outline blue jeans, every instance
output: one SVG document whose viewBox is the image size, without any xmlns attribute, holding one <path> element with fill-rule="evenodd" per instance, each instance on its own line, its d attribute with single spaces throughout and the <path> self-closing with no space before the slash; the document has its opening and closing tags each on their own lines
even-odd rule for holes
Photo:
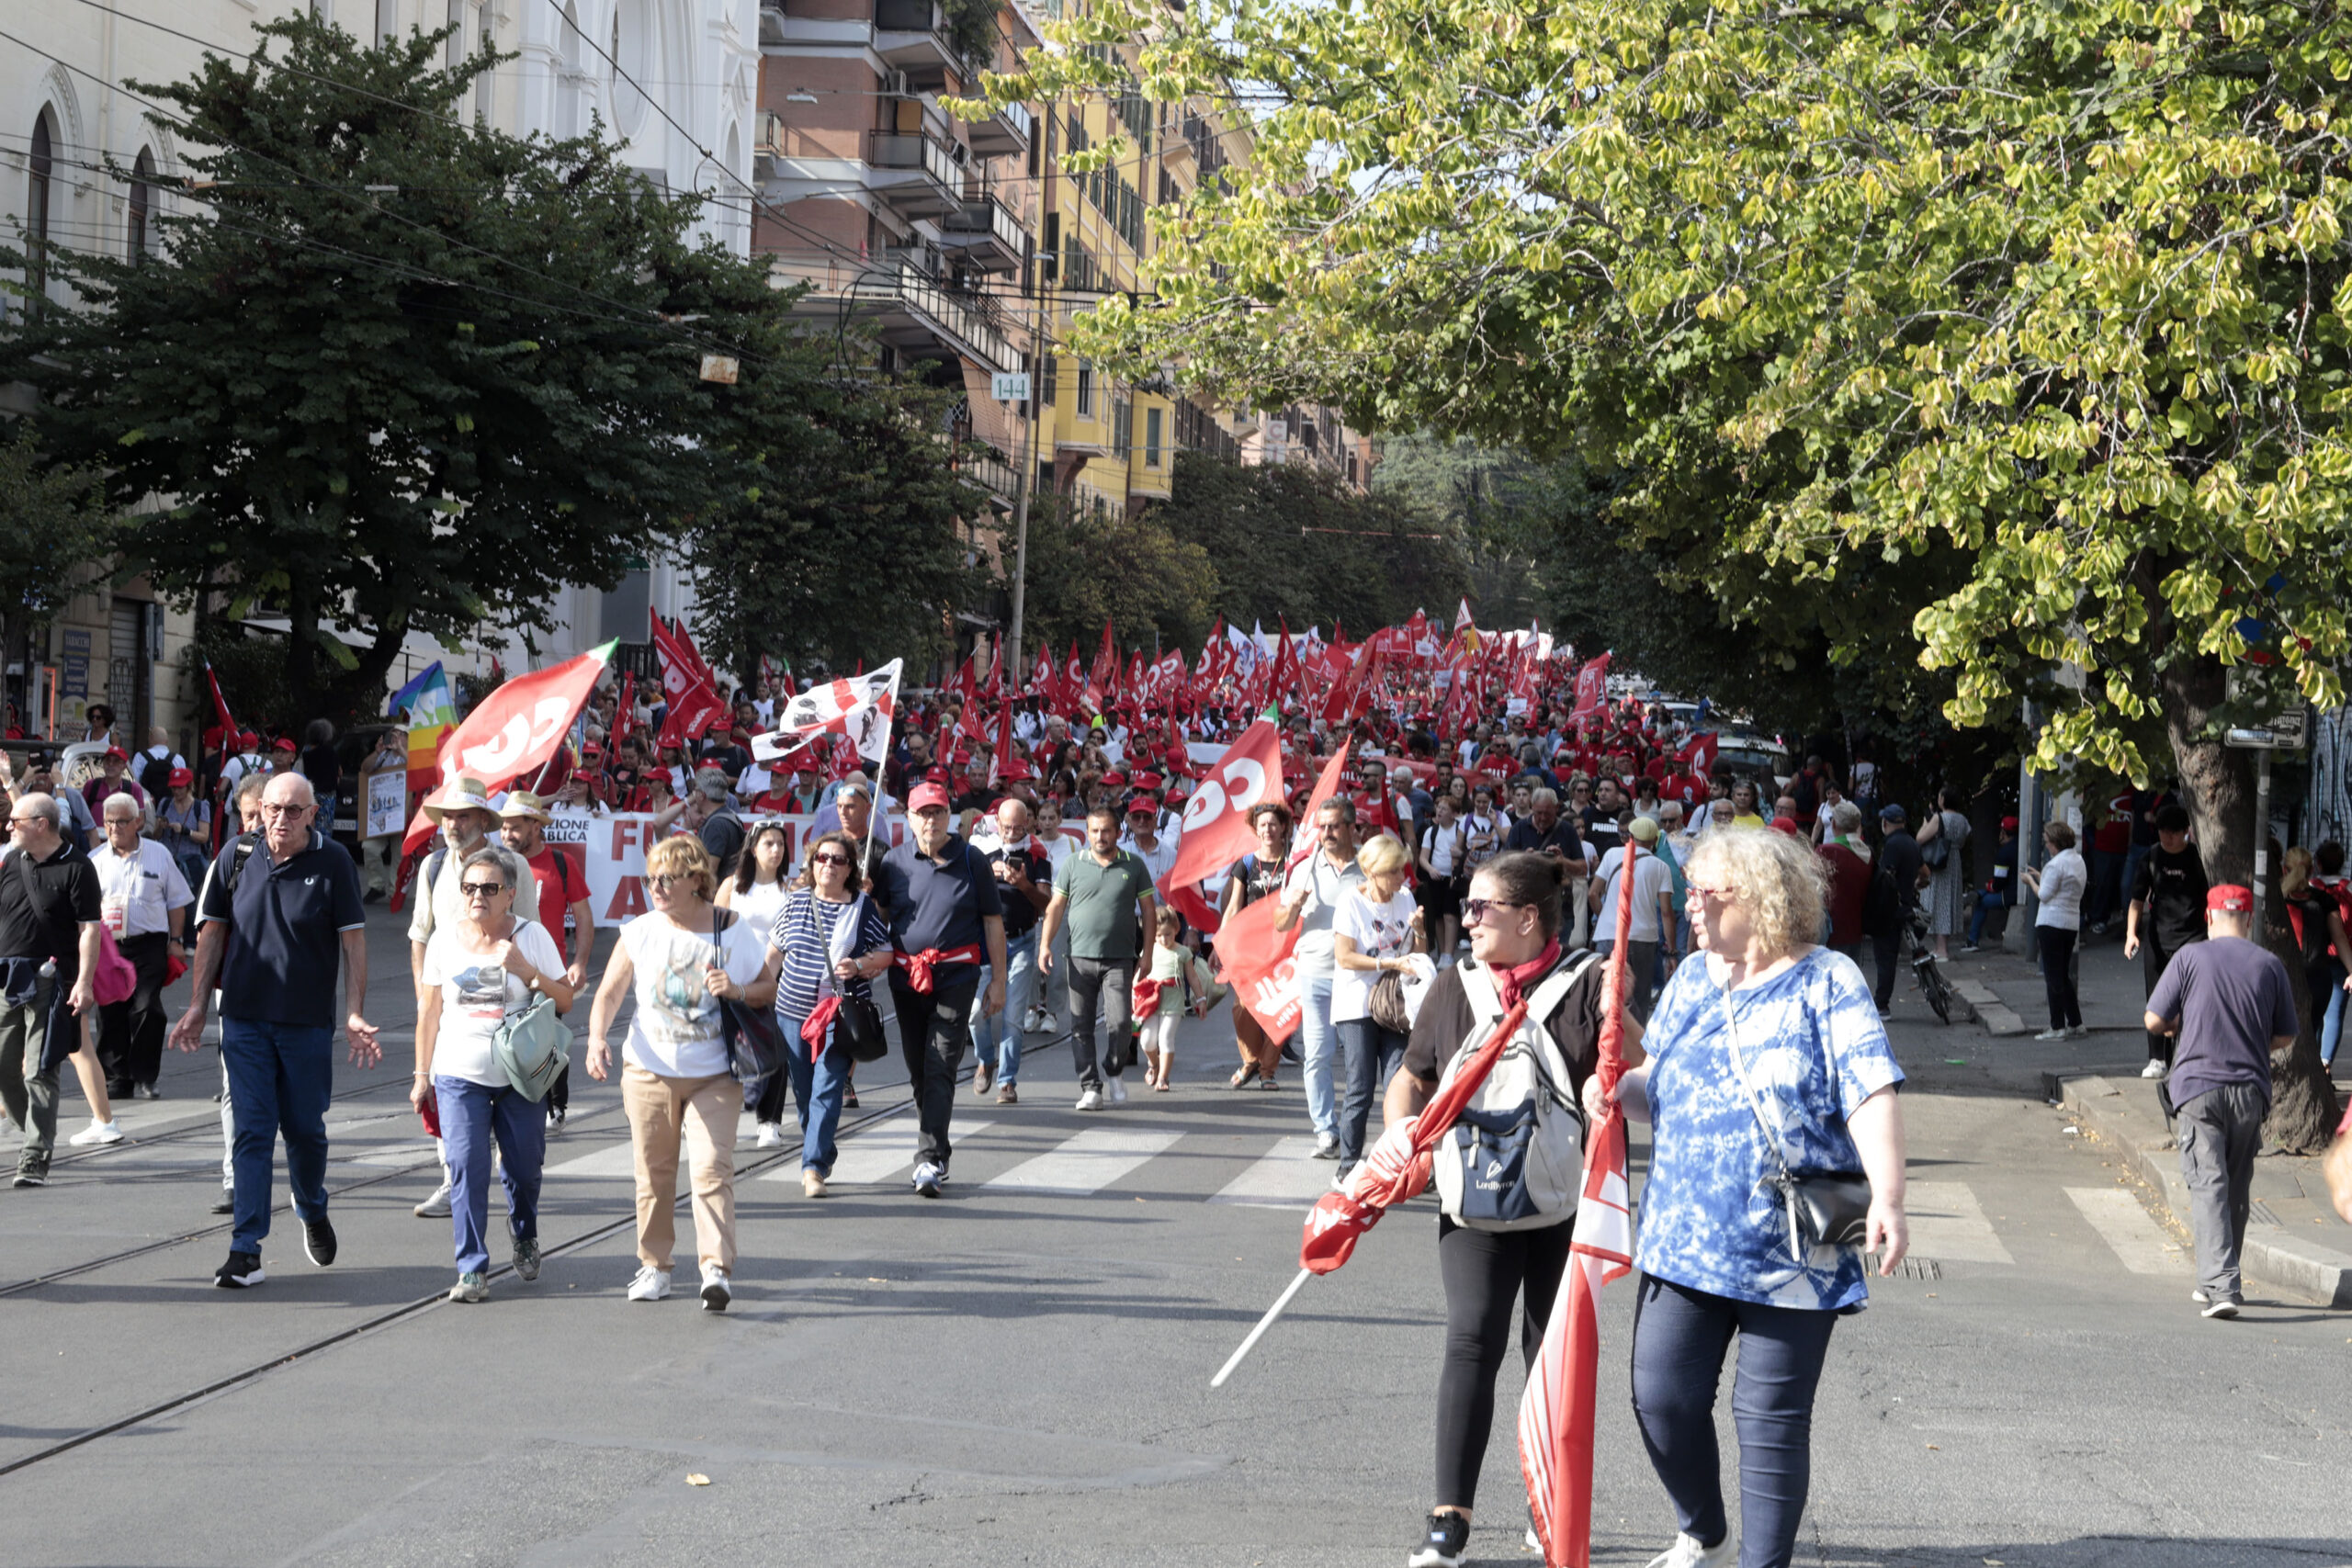
<svg viewBox="0 0 2352 1568">
<path fill-rule="evenodd" d="M 231 1250 L 257 1254 L 269 1230 L 275 1145 L 282 1134 L 294 1211 L 305 1222 L 326 1216 L 325 1177 L 328 1144 L 323 1122 L 333 1086 L 332 1026 L 301 1026 L 225 1017 L 221 1021 L 221 1047 L 234 1117 L 234 1219 Z"/>
<path fill-rule="evenodd" d="M 1992 912 L 2005 907 L 2003 895 L 1999 892 L 1979 889 L 1973 896 L 1974 911 L 1971 918 L 1966 938 L 1966 945 L 1973 947 L 1980 945 L 1984 928 Z"/>
<path fill-rule="evenodd" d="M 784 1065 L 803 1136 L 803 1167 L 828 1177 L 837 1157 L 836 1136 L 854 1059 L 847 1046 L 840 1042 L 838 1027 L 829 1029 L 825 1048 L 812 1063 L 808 1043 L 799 1037 L 806 1017 L 778 1009 L 778 1020 L 785 1032 L 787 1046 Z"/>
<path fill-rule="evenodd" d="M 2321 1051 L 2324 1065 L 2331 1065 L 2340 1039 L 2346 1003 L 2346 995 L 2339 984 L 2332 992 L 2320 1029 Z"/>
<path fill-rule="evenodd" d="M 1037 976 L 1036 960 L 1039 928 L 1033 926 L 1026 933 L 1006 939 L 1007 967 L 1004 1011 L 993 1018 L 981 1011 L 992 966 L 983 966 L 980 992 L 977 993 L 970 1022 L 978 1061 L 993 1067 L 1001 1085 L 1011 1087 L 1017 1083 L 1023 1040 L 1021 1023 L 1034 998 Z M 1003 1022 L 1001 1041 L 999 1035 L 999 1019 Z"/>
<path fill-rule="evenodd" d="M 1370 1111 L 1400 1065 L 1407 1043 L 1405 1034 L 1386 1030 L 1368 1017 L 1339 1022 L 1335 1026 L 1346 1070 L 1346 1089 L 1340 1129 L 1341 1168 L 1348 1168 L 1363 1156 Z"/>
<path fill-rule="evenodd" d="M 1340 1113 L 1334 1070 L 1340 1043 L 1330 1020 L 1332 976 L 1329 970 L 1319 973 L 1299 972 L 1297 977 L 1301 999 L 1300 1052 L 1308 1112 L 1316 1134 L 1338 1138 L 1340 1132 Z"/>
<path fill-rule="evenodd" d="M 1731 1404 L 1740 1450 L 1741 1568 L 1784 1568 L 1790 1563 L 1809 1487 L 1811 1416 L 1817 1383 L 1838 1314 L 1834 1312 L 1764 1305 L 1711 1294 L 1644 1275 L 1637 1280 L 1632 1364 L 1633 1403 L 1646 1450 L 1676 1512 L 1678 1528 L 1707 1546 L 1720 1542 L 1729 1531 L 1722 1492 L 1714 1410 L 1722 1370 L 1734 1333 L 1740 1342 Z"/>
<path fill-rule="evenodd" d="M 493 1137 L 503 1157 L 501 1179 L 507 1198 L 509 1235 L 517 1240 L 535 1240 L 546 1140 L 546 1109 L 507 1086 L 493 1087 L 438 1074 L 434 1079 L 445 1157 L 452 1182 L 451 1211 L 456 1266 L 460 1273 L 486 1271 L 490 1259 L 485 1234 Z"/>
</svg>

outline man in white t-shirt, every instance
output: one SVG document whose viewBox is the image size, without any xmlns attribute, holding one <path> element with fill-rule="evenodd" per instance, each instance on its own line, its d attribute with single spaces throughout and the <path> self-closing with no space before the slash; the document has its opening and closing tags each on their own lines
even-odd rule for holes
<svg viewBox="0 0 2352 1568">
<path fill-rule="evenodd" d="M 1628 1004 L 1637 1018 L 1647 1019 L 1652 979 L 1661 944 L 1676 929 L 1672 898 L 1673 876 L 1666 861 L 1655 853 L 1659 835 L 1659 825 L 1651 818 L 1635 817 L 1626 831 L 1639 852 L 1634 868 L 1632 920 L 1627 950 Z M 1607 851 L 1590 884 L 1595 948 L 1606 957 L 1613 944 L 1617 927 L 1618 879 L 1627 851 L 1622 846 Z"/>
</svg>

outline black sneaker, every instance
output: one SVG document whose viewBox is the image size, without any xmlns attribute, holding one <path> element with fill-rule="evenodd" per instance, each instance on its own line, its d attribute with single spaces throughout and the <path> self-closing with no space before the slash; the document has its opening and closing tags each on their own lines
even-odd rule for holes
<svg viewBox="0 0 2352 1568">
<path fill-rule="evenodd" d="M 534 1281 L 538 1278 L 541 1265 L 541 1249 L 536 1239 L 517 1237 L 513 1240 L 512 1263 L 516 1277 L 526 1282 Z"/>
<path fill-rule="evenodd" d="M 1423 1537 L 1408 1557 L 1408 1568 L 1457 1568 L 1464 1562 L 1469 1537 L 1468 1522 L 1459 1513 L 1431 1513 L 1428 1517 Z"/>
<path fill-rule="evenodd" d="M 13 1184 L 16 1189 L 27 1189 L 45 1187 L 49 1184 L 49 1156 L 45 1154 L 28 1154 L 22 1156 Z"/>
<path fill-rule="evenodd" d="M 234 1211 L 233 1191 L 224 1190 L 209 1211 L 213 1215 L 224 1215 L 232 1214 Z"/>
<path fill-rule="evenodd" d="M 216 1286 L 225 1289 L 245 1289 L 263 1283 L 266 1278 L 259 1254 L 248 1251 L 232 1251 L 215 1276 Z"/>
<path fill-rule="evenodd" d="M 329 1220 L 322 1216 L 317 1219 L 304 1222 L 304 1251 L 314 1266 L 322 1268 L 334 1264 L 337 1254 L 337 1236 Z"/>
</svg>

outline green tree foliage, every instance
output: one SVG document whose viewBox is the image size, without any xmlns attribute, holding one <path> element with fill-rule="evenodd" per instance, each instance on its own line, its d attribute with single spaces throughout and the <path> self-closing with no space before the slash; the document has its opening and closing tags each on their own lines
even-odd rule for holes
<svg viewBox="0 0 2352 1568">
<path fill-rule="evenodd" d="M 0 448 L 0 646 L 6 646 L 29 625 L 44 621 L 57 612 L 90 575 L 89 564 L 107 555 L 118 522 L 104 498 L 103 476 L 94 468 L 45 464 L 31 430 L 20 427 Z"/>
<path fill-rule="evenodd" d="M 1392 493 L 1359 494 L 1314 464 L 1242 467 L 1203 453 L 1179 452 L 1170 498 L 1154 510 L 1173 536 L 1203 549 L 1216 572 L 1214 613 L 1244 628 L 1261 624 L 1270 632 L 1284 618 L 1295 631 L 1320 624 L 1328 636 L 1334 621 L 1363 635 L 1374 627 L 1404 621 L 1419 607 L 1450 623 L 1454 603 L 1467 591 L 1468 580 L 1461 542 L 1407 497 Z"/>
<path fill-rule="evenodd" d="M 1023 637 L 1030 649 L 1049 648 L 1061 657 L 1074 640 L 1091 660 L 1106 622 L 1122 649 L 1153 651 L 1170 645 L 1197 649 L 1214 622 L 1221 575 L 1208 552 L 1170 529 L 1164 506 L 1142 509 L 1122 519 L 1069 504 L 1061 496 L 1039 496 L 1031 508 Z"/>
<path fill-rule="evenodd" d="M 1255 400 L 1322 398 L 1366 426 L 1464 432 L 1546 452 L 1574 441 L 1626 480 L 1609 511 L 1626 544 L 1667 547 L 1681 576 L 1746 626 L 1818 611 L 1831 659 L 1871 666 L 1890 653 L 1950 681 L 1943 711 L 1965 726 L 2016 724 L 2023 696 L 2064 662 L 2088 672 L 2079 687 L 2052 687 L 2038 761 L 2148 774 L 2147 728 L 2161 720 L 2218 872 L 2243 876 L 2253 849 L 2245 771 L 2215 745 L 2224 667 L 2241 652 L 2240 617 L 2257 619 L 2309 698 L 2335 702 L 2346 649 L 2346 355 L 2343 87 L 2352 23 L 2318 4 L 1973 0 L 1915 6 L 1792 8 L 1775 0 L 1321 5 L 1210 0 L 1171 23 L 1155 7 L 1105 0 L 1067 38 L 1143 39 L 1144 79 L 1157 96 L 1252 84 L 1257 153 L 1164 219 L 1150 295 L 1106 300 L 1079 346 L 1124 368 L 1174 360 L 1196 386 Z M 1077 50 L 1046 55 L 1006 95 L 1086 88 L 1105 62 Z"/>
</svg>

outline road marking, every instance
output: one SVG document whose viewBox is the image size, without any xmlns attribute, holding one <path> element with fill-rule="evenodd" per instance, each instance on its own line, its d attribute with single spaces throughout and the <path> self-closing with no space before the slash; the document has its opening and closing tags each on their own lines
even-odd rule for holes
<svg viewBox="0 0 2352 1568">
<path fill-rule="evenodd" d="M 910 1169 L 915 1161 L 919 1134 L 917 1118 L 901 1114 L 840 1145 L 829 1184 L 879 1184 Z M 970 1137 L 994 1125 L 992 1120 L 956 1121 L 950 1127 L 951 1147 L 961 1147 Z M 762 1180 L 799 1182 L 801 1168 L 797 1160 L 789 1159 L 762 1177 Z M 787 1123 L 787 1146 L 797 1139 L 797 1130 Z"/>
<path fill-rule="evenodd" d="M 543 1177 L 633 1179 L 635 1171 L 633 1145 L 624 1141 L 544 1168 Z M 680 1168 L 684 1170 L 686 1164 L 684 1150 L 681 1147 Z"/>
<path fill-rule="evenodd" d="M 1210 1199 L 1211 1202 L 1268 1207 L 1292 1211 L 1308 1207 L 1329 1188 L 1334 1164 L 1313 1158 L 1317 1141 L 1311 1134 L 1281 1138 L 1271 1152 L 1260 1158 Z"/>
<path fill-rule="evenodd" d="M 2182 1247 L 2164 1232 L 2132 1192 L 2120 1188 L 2066 1188 L 2065 1194 L 2127 1269 L 2138 1274 L 2174 1275 L 2188 1272 L 2188 1261 Z"/>
<path fill-rule="evenodd" d="M 1905 1206 L 1911 1231 L 1910 1250 L 1924 1258 L 1945 1262 L 2015 1263 L 2013 1258 L 1996 1235 L 1977 1198 L 1965 1183 L 1954 1181 L 1914 1181 L 1907 1183 Z"/>
<path fill-rule="evenodd" d="M 984 1184 L 987 1190 L 1042 1191 L 1069 1195 L 1087 1195 L 1123 1178 L 1179 1142 L 1181 1133 L 1097 1127 L 1081 1132 L 1047 1153 L 1025 1161 Z"/>
</svg>

